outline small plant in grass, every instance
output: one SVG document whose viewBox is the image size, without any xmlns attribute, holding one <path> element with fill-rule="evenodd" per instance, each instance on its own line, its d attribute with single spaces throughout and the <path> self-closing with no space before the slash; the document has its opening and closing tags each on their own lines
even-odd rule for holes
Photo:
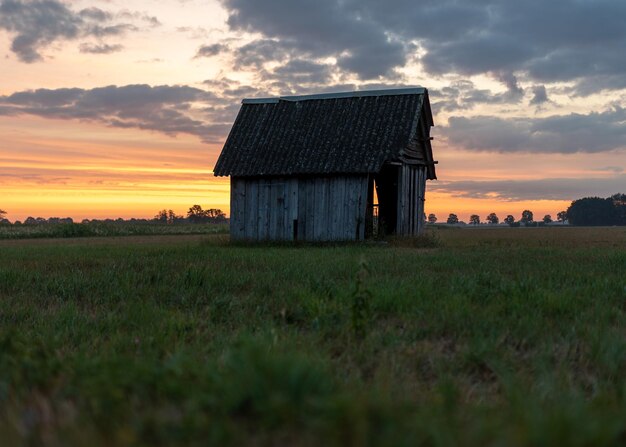
<svg viewBox="0 0 626 447">
<path fill-rule="evenodd" d="M 360 258 L 359 269 L 355 276 L 355 287 L 352 296 L 352 327 L 355 337 L 360 340 L 365 338 L 367 334 L 367 328 L 371 315 L 370 305 L 371 297 L 371 292 L 365 287 L 364 283 L 369 274 L 369 266 L 364 258 Z"/>
</svg>

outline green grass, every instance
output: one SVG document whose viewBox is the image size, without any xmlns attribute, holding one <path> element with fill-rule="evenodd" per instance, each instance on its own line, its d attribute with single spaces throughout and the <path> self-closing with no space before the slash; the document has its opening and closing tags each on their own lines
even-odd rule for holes
<svg viewBox="0 0 626 447">
<path fill-rule="evenodd" d="M 437 232 L 425 243 L 396 239 L 387 244 L 351 244 L 334 246 L 230 245 L 226 236 L 183 237 L 176 244 L 122 239 L 45 244 L 34 241 L 0 242 L 0 438 L 2 445 L 415 445 L 436 446 L 459 445 L 618 445 L 626 443 L 626 233 L 623 228 L 454 230 Z"/>
<path fill-rule="evenodd" d="M 57 238 L 94 237 L 131 236 L 146 235 L 173 235 L 196 234 L 228 234 L 228 224 L 177 224 L 118 222 L 111 223 L 105 222 L 91 222 L 89 223 L 52 224 L 23 225 L 0 225 L 0 240 L 5 239 Z"/>
</svg>

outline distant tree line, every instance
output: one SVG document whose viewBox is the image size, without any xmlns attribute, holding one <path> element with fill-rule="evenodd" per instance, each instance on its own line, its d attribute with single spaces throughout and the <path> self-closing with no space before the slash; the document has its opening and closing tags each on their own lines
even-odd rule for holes
<svg viewBox="0 0 626 447">
<path fill-rule="evenodd" d="M 626 194 L 618 193 L 607 198 L 587 197 L 573 201 L 567 210 L 560 211 L 556 214 L 558 223 L 580 226 L 597 226 L 626 225 Z M 524 210 L 517 221 L 513 215 L 507 215 L 501 222 L 510 226 L 541 226 L 553 223 L 552 215 L 545 215 L 541 220 L 535 220 L 532 210 Z M 446 221 L 447 224 L 454 225 L 458 224 L 464 225 L 468 224 L 460 220 L 456 214 L 450 213 Z M 500 224 L 500 218 L 494 213 L 490 213 L 486 218 L 486 224 L 495 225 Z M 473 213 L 469 219 L 469 225 L 478 225 L 482 223 L 479 215 Z M 431 224 L 435 224 L 438 220 L 437 215 L 430 213 L 426 220 Z"/>
<path fill-rule="evenodd" d="M 105 223 L 109 224 L 120 223 L 142 223 L 146 224 L 157 223 L 164 223 L 168 224 L 181 223 L 223 223 L 227 221 L 226 215 L 222 210 L 213 208 L 205 210 L 199 205 L 194 205 L 188 209 L 186 216 L 177 215 L 172 209 L 165 209 L 158 211 L 156 215 L 151 219 L 134 218 L 128 219 L 116 218 L 118 219 L 82 219 L 81 224 L 98 223 Z M 9 225 L 13 224 L 18 225 L 44 225 L 67 224 L 74 224 L 73 218 L 67 217 L 63 218 L 55 217 L 46 218 L 38 217 L 28 217 L 23 222 L 19 221 L 11 222 L 5 217 L 8 213 L 0 208 L 0 224 Z"/>
<path fill-rule="evenodd" d="M 152 220 L 170 224 L 179 222 L 200 223 L 219 223 L 226 222 L 227 219 L 225 214 L 222 210 L 213 208 L 205 210 L 204 211 L 200 205 L 194 205 L 188 209 L 186 216 L 177 215 L 174 211 L 170 209 L 168 210 L 164 209 L 158 212 Z"/>
<path fill-rule="evenodd" d="M 620 226 L 626 225 L 626 194 L 618 193 L 607 198 L 591 197 L 584 198 L 573 201 L 567 211 L 567 217 L 571 225 L 590 226 L 618 225 Z"/>
</svg>

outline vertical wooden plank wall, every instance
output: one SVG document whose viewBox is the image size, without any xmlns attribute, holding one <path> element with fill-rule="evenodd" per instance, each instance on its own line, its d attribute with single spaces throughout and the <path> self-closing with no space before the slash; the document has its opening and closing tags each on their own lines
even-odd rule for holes
<svg viewBox="0 0 626 447">
<path fill-rule="evenodd" d="M 231 237 L 235 240 L 292 240 L 327 241 L 364 239 L 368 186 L 367 176 L 338 176 L 334 177 L 304 178 L 273 178 L 269 179 L 249 178 L 231 178 Z M 297 234 L 293 228 L 297 220 Z"/>
<path fill-rule="evenodd" d="M 245 184 L 245 222 L 244 239 L 258 239 L 258 216 L 259 212 L 258 203 L 258 181 L 254 181 L 244 180 Z"/>
<path fill-rule="evenodd" d="M 424 218 L 423 220 L 426 174 L 424 166 L 413 166 L 404 164 L 399 170 L 398 187 L 398 200 L 397 223 L 396 231 L 398 235 L 410 236 L 411 235 L 417 235 L 424 229 Z"/>
<path fill-rule="evenodd" d="M 230 227 L 231 234 L 234 239 L 243 239 L 245 236 L 245 200 L 246 196 L 245 191 L 245 180 L 238 178 L 231 178 L 231 197 L 230 208 L 231 212 Z"/>
</svg>

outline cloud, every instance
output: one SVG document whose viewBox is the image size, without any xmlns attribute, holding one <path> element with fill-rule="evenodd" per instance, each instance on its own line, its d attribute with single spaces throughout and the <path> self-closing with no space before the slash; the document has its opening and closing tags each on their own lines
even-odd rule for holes
<svg viewBox="0 0 626 447">
<path fill-rule="evenodd" d="M 75 120 L 99 122 L 112 127 L 125 128 L 134 128 L 158 132 L 173 136 L 183 133 L 197 136 L 205 142 L 222 142 L 232 123 L 232 111 L 227 107 L 228 102 L 204 90 L 186 86 L 166 86 L 128 85 L 126 86 L 112 86 L 90 89 L 71 88 L 50 90 L 45 89 L 17 92 L 7 96 L 0 96 L 0 114 L 9 115 L 32 115 L 52 119 Z"/>
<path fill-rule="evenodd" d="M 123 48 L 123 46 L 118 44 L 113 45 L 105 44 L 96 44 L 82 43 L 79 48 L 81 53 L 102 54 L 108 54 L 121 51 Z"/>
<path fill-rule="evenodd" d="M 112 19 L 112 14 L 101 9 L 95 7 L 92 7 L 81 10 L 78 14 L 79 16 L 88 19 L 101 22 L 107 21 Z"/>
<path fill-rule="evenodd" d="M 533 97 L 530 102 L 531 105 L 541 105 L 547 102 L 549 102 L 546 89 L 544 85 L 537 85 L 533 87 Z"/>
<path fill-rule="evenodd" d="M 593 178 L 585 178 L 583 182 L 578 178 L 546 178 L 534 180 L 512 180 L 474 181 L 434 182 L 428 187 L 432 190 L 449 193 L 459 198 L 466 198 L 487 199 L 503 201 L 548 200 L 574 200 L 579 198 L 592 196 L 607 197 L 618 192 L 623 191 L 626 184 L 626 175 L 622 174 L 611 177 Z"/>
<path fill-rule="evenodd" d="M 236 49 L 235 54 L 235 69 L 250 68 L 262 69 L 265 63 L 270 62 L 283 62 L 296 53 L 292 49 L 291 45 L 286 42 L 275 39 L 257 39 Z"/>
<path fill-rule="evenodd" d="M 314 58 L 336 57 L 338 66 L 359 76 L 364 79 L 369 79 L 387 75 L 396 67 L 402 66 L 407 62 L 403 43 L 388 36 L 383 29 L 373 21 L 345 8 L 342 3 L 334 0 L 321 0 L 316 2 L 281 0 L 262 2 L 251 0 L 222 0 L 229 13 L 228 25 L 235 30 L 253 32 L 260 32 L 268 39 L 263 39 L 264 43 L 271 41 L 280 41 L 282 46 L 289 48 L 303 57 Z"/>
<path fill-rule="evenodd" d="M 503 80 L 507 90 L 499 93 L 495 93 L 488 89 L 477 89 L 472 81 L 464 80 L 459 80 L 451 82 L 448 86 L 438 89 L 429 89 L 429 93 L 432 101 L 432 107 L 435 112 L 461 110 L 471 109 L 480 104 L 512 104 L 519 103 L 523 98 L 525 92 L 519 85 L 515 76 L 511 74 L 506 75 L 500 75 Z"/>
<path fill-rule="evenodd" d="M 0 29 L 7 30 L 12 37 L 11 49 L 21 62 L 32 63 L 44 60 L 40 51 L 53 43 L 59 41 L 71 41 L 76 39 L 93 37 L 99 39 L 114 36 L 121 36 L 130 31 L 138 30 L 137 26 L 124 22 L 114 23 L 114 14 L 95 7 L 86 8 L 77 12 L 69 8 L 64 2 L 57 0 L 0 0 Z M 100 42 L 86 47 L 87 52 L 98 54 L 109 54 L 113 48 L 119 49 L 119 45 L 110 45 Z M 153 25 L 159 21 L 155 18 L 142 15 L 134 18 L 141 20 L 147 20 Z"/>
<path fill-rule="evenodd" d="M 293 59 L 285 64 L 277 67 L 272 71 L 272 75 L 284 82 L 288 83 L 307 84 L 327 84 L 331 78 L 331 66 L 327 64 L 322 64 L 302 59 Z"/>
<path fill-rule="evenodd" d="M 449 118 L 449 125 L 443 129 L 443 134 L 451 144 L 465 149 L 477 151 L 554 153 L 593 153 L 626 149 L 626 109 L 615 107 L 600 113 L 556 115 L 544 118 L 503 118 L 492 116 L 480 116 L 472 117 L 454 116 Z"/>
<path fill-rule="evenodd" d="M 315 59 L 334 57 L 340 70 L 358 75 L 362 79 L 385 77 L 417 58 L 426 72 L 435 76 L 454 74 L 466 76 L 484 74 L 497 78 L 517 76 L 537 84 L 573 82 L 579 95 L 601 90 L 626 87 L 626 58 L 622 57 L 626 44 L 626 3 L 620 0 L 585 1 L 563 0 L 559 2 L 503 0 L 425 0 L 418 2 L 411 0 L 321 0 L 314 2 L 303 0 L 220 0 L 229 14 L 228 24 L 232 30 L 262 34 L 261 40 L 277 40 L 302 58 Z"/>
<path fill-rule="evenodd" d="M 217 44 L 205 45 L 201 46 L 198 50 L 194 58 L 208 57 L 212 57 L 217 55 L 223 52 L 228 50 L 228 46 L 220 43 L 215 43 Z"/>
<path fill-rule="evenodd" d="M 603 167 L 595 169 L 596 171 L 607 172 L 611 172 L 619 174 L 620 173 L 622 173 L 626 170 L 622 167 L 618 166 L 605 166 L 607 167 Z"/>
</svg>

